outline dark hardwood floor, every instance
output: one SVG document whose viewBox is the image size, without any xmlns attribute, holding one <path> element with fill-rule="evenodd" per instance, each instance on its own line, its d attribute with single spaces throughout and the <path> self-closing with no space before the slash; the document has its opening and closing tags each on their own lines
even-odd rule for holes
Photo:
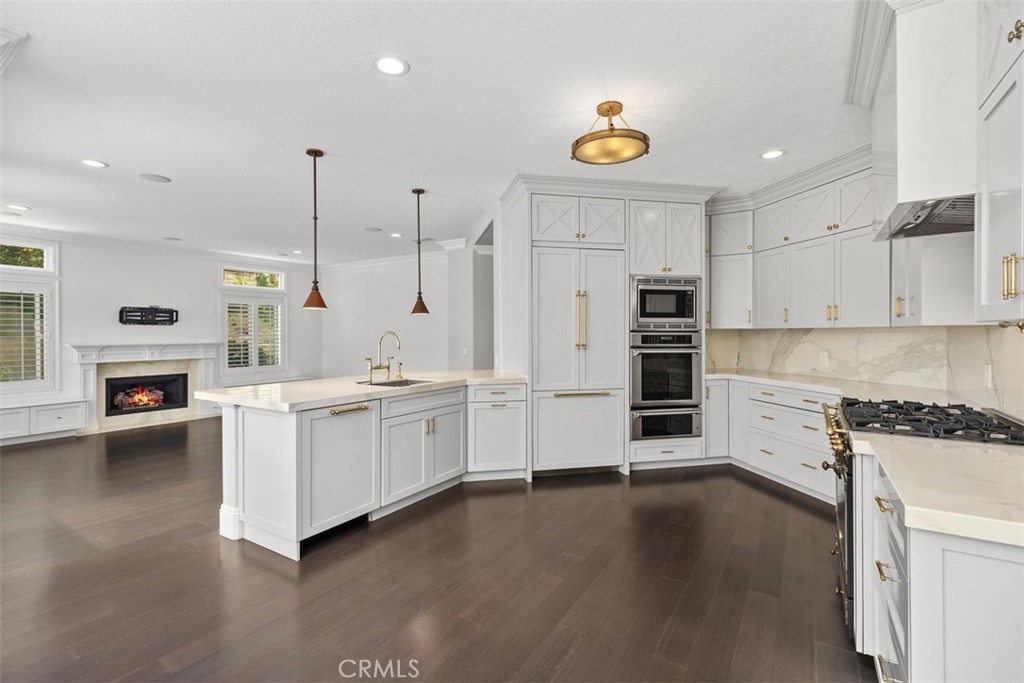
<svg viewBox="0 0 1024 683">
<path fill-rule="evenodd" d="M 638 472 L 629 477 L 606 473 L 539 478 L 531 485 L 515 482 L 465 484 L 372 524 L 356 524 L 307 545 L 298 564 L 247 542 L 229 542 L 216 533 L 220 492 L 220 420 L 205 420 L 4 449 L 0 462 L 2 489 L 2 556 L 0 672 L 4 681 L 147 680 L 293 681 L 398 680 L 449 681 L 874 681 L 871 661 L 851 651 L 834 594 L 833 523 L 828 507 L 732 467 Z M 384 668 L 358 677 L 359 660 L 377 661 Z"/>
</svg>

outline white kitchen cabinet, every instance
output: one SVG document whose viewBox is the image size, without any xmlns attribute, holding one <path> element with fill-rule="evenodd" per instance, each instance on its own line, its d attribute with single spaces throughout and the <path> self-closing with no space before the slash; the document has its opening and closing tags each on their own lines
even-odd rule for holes
<svg viewBox="0 0 1024 683">
<path fill-rule="evenodd" d="M 789 298 L 790 252 L 785 246 L 755 253 L 753 258 L 754 303 L 753 312 L 754 326 L 758 328 L 774 328 L 787 327 L 789 319 Z"/>
<path fill-rule="evenodd" d="M 382 505 L 388 505 L 435 485 L 463 474 L 466 470 L 466 405 L 459 403 L 388 418 L 381 421 L 381 459 Z"/>
<path fill-rule="evenodd" d="M 534 249 L 534 322 L 533 387 L 534 391 L 622 388 L 625 383 L 625 343 L 627 327 L 625 304 L 627 292 L 624 255 L 620 251 L 538 247 Z"/>
<path fill-rule="evenodd" d="M 868 227 L 852 230 L 838 229 L 830 239 L 833 243 L 834 265 L 834 291 L 831 321 L 834 327 L 884 327 L 889 325 L 890 314 L 889 305 L 890 283 L 886 275 L 890 270 L 890 242 L 874 242 L 874 228 Z"/>
<path fill-rule="evenodd" d="M 790 277 L 789 276 L 788 327 L 807 328 L 831 326 L 831 308 L 834 297 L 833 256 L 832 237 L 827 236 L 794 244 L 789 247 Z"/>
<path fill-rule="evenodd" d="M 790 221 L 790 204 L 789 199 L 784 199 L 755 209 L 753 213 L 753 245 L 755 251 L 761 251 L 782 246 L 789 241 Z"/>
<path fill-rule="evenodd" d="M 380 416 L 379 401 L 367 401 L 363 403 L 304 411 L 300 414 L 300 461 L 302 486 L 301 503 L 301 538 L 306 538 L 370 512 L 380 506 L 380 446 L 378 422 Z"/>
<path fill-rule="evenodd" d="M 974 276 L 972 266 L 975 233 L 971 232 L 891 240 L 891 326 L 938 325 L 974 325 Z"/>
<path fill-rule="evenodd" d="M 533 405 L 534 413 L 533 431 L 534 437 L 534 470 L 551 470 L 624 464 L 626 448 L 624 426 L 627 415 L 624 390 L 619 390 L 582 392 L 535 392 Z"/>
<path fill-rule="evenodd" d="M 729 407 L 728 430 L 729 456 L 745 462 L 749 462 L 749 448 L 748 421 L 749 409 L 748 386 L 746 382 L 730 378 L 728 402 Z"/>
<path fill-rule="evenodd" d="M 1024 49 L 1024 31 L 1020 31 L 1019 38 L 1016 24 L 1024 21 L 1024 0 L 982 0 L 979 4 L 978 29 L 978 106 L 983 105 Z M 1008 39 L 1013 34 L 1013 40 Z"/>
<path fill-rule="evenodd" d="M 540 242 L 571 243 L 585 244 L 589 246 L 611 246 L 621 248 L 625 243 L 625 200 L 555 195 L 534 194 L 531 199 L 532 209 L 532 235 L 534 240 Z"/>
<path fill-rule="evenodd" d="M 698 204 L 683 204 L 641 201 L 630 201 L 630 273 L 644 275 L 667 273 L 682 276 L 701 276 L 703 262 L 703 207 Z"/>
<path fill-rule="evenodd" d="M 469 472 L 481 472 L 507 470 L 521 470 L 526 468 L 526 456 L 527 418 L 525 401 L 500 401 L 495 398 L 495 402 L 476 402 L 468 404 L 468 442 L 469 456 L 467 468 Z"/>
<path fill-rule="evenodd" d="M 753 250 L 753 211 L 742 211 L 730 213 L 714 215 L 710 217 L 709 249 L 712 256 L 721 256 L 743 254 L 750 254 Z"/>
<path fill-rule="evenodd" d="M 746 329 L 752 327 L 753 293 L 753 253 L 711 257 L 709 271 L 710 288 L 707 295 L 710 302 L 710 316 L 711 326 L 715 329 Z"/>
<path fill-rule="evenodd" d="M 466 422 L 467 409 L 465 405 L 459 405 L 436 411 L 431 417 L 429 446 L 430 453 L 428 459 L 430 466 L 430 485 L 434 485 L 461 475 L 467 471 Z"/>
<path fill-rule="evenodd" d="M 706 453 L 707 457 L 726 457 L 730 455 L 729 435 L 730 411 L 729 380 L 721 379 L 706 380 L 704 413 L 705 417 L 705 433 Z"/>
<path fill-rule="evenodd" d="M 30 408 L 26 406 L 27 407 L 7 408 L 0 410 L 0 439 L 5 439 L 30 435 Z"/>
<path fill-rule="evenodd" d="M 1024 56 L 1018 59 L 997 85 L 978 113 L 978 190 L 977 223 L 975 232 L 976 318 L 980 321 L 1021 320 L 1024 316 L 1024 105 Z"/>
<path fill-rule="evenodd" d="M 835 192 L 833 183 L 813 188 L 791 197 L 790 215 L 791 221 L 788 233 L 791 243 L 799 242 L 825 236 L 832 230 L 835 223 Z"/>
</svg>

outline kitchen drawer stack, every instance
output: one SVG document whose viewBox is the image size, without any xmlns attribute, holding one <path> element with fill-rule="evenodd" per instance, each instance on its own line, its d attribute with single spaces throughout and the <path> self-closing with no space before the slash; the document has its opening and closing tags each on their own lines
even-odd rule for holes
<svg viewBox="0 0 1024 683">
<path fill-rule="evenodd" d="M 875 605 L 876 664 L 880 680 L 908 681 L 908 630 L 909 618 L 907 546 L 907 535 L 904 506 L 890 480 L 881 466 L 876 463 L 874 477 L 874 508 L 868 511 L 874 527 L 874 557 L 869 559 L 878 574 L 866 579 L 877 582 L 873 589 Z"/>
<path fill-rule="evenodd" d="M 0 410 L 0 440 L 9 440 L 11 444 L 24 440 L 31 440 L 35 437 L 41 438 L 73 435 L 75 430 L 86 427 L 87 403 L 83 400 L 16 407 L 8 407 Z"/>
<path fill-rule="evenodd" d="M 749 454 L 747 461 L 753 466 L 786 483 L 794 484 L 819 498 L 835 501 L 836 478 L 834 474 L 821 468 L 822 461 L 830 459 L 830 449 L 821 412 L 821 404 L 838 402 L 837 395 L 750 383 L 748 396 Z"/>
<path fill-rule="evenodd" d="M 526 384 L 470 385 L 468 397 L 468 472 L 477 474 L 466 479 L 485 479 L 505 476 L 510 471 L 515 471 L 514 476 L 522 476 L 526 469 L 526 445 L 527 423 Z"/>
</svg>

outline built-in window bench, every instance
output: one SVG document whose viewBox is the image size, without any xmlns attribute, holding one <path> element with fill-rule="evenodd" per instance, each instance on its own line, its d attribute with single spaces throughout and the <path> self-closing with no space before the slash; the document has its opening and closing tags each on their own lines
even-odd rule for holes
<svg viewBox="0 0 1024 683">
<path fill-rule="evenodd" d="M 74 436 L 77 430 L 86 427 L 88 401 L 83 398 L 54 397 L 50 399 L 42 399 L 4 400 L 0 413 L 0 445 L 5 446 L 24 442 Z"/>
</svg>

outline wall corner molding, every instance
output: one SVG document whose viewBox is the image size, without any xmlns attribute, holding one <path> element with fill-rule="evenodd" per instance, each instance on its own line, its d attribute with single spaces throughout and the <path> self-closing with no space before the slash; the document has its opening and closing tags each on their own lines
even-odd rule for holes
<svg viewBox="0 0 1024 683">
<path fill-rule="evenodd" d="M 936 4 L 944 0 L 886 0 L 886 2 L 896 14 L 900 14 L 924 7 L 929 5 Z"/>
<path fill-rule="evenodd" d="M 854 30 L 849 67 L 847 72 L 844 102 L 848 104 L 855 104 L 868 108 L 872 108 L 890 35 L 895 25 L 895 10 L 883 0 L 858 0 L 855 6 Z"/>
<path fill-rule="evenodd" d="M 753 210 L 754 206 L 751 194 L 737 194 L 737 195 L 714 197 L 708 200 L 706 207 L 706 215 L 712 215 Z"/>
<path fill-rule="evenodd" d="M 837 179 L 872 167 L 872 145 L 867 144 L 801 172 L 792 175 L 762 188 L 751 194 L 754 207 L 760 207 L 809 189 L 831 182 Z"/>
</svg>

